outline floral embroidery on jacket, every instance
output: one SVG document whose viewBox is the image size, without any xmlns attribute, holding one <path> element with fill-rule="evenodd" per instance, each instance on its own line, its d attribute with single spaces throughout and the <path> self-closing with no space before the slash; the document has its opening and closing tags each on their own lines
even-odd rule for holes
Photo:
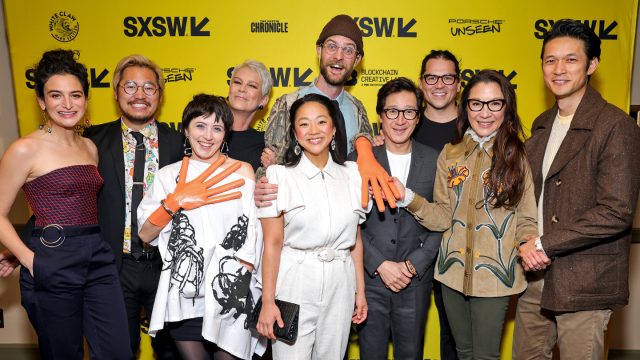
<svg viewBox="0 0 640 360">
<path fill-rule="evenodd" d="M 517 263 L 516 249 L 514 247 L 505 263 L 502 252 L 502 242 L 507 229 L 516 212 L 510 211 L 499 226 L 489 208 L 489 200 L 491 196 L 491 190 L 489 186 L 490 169 L 486 169 L 482 174 L 484 199 L 482 203 L 482 207 L 492 223 L 482 223 L 475 226 L 475 231 L 485 228 L 489 229 L 494 238 L 497 242 L 497 258 L 486 255 L 480 255 L 478 256 L 496 263 L 494 264 L 485 263 L 477 265 L 474 269 L 477 270 L 484 268 L 491 272 L 503 283 L 508 287 L 513 287 L 516 277 L 516 272 L 515 267 Z"/>
<path fill-rule="evenodd" d="M 452 189 L 456 196 L 456 202 L 452 212 L 451 230 L 447 239 L 442 241 L 440 245 L 440 253 L 442 256 L 438 257 L 438 269 L 441 274 L 445 273 L 449 267 L 456 263 L 458 263 L 464 267 L 464 263 L 458 258 L 451 255 L 458 253 L 464 255 L 465 249 L 461 248 L 453 251 L 449 251 L 449 245 L 455 229 L 455 225 L 459 224 L 463 229 L 466 228 L 466 222 L 455 218 L 456 212 L 460 204 L 461 196 L 463 189 L 463 185 L 469 175 L 469 169 L 463 165 L 458 165 L 458 161 L 457 161 L 448 167 L 448 173 L 447 180 L 448 188 Z"/>
</svg>

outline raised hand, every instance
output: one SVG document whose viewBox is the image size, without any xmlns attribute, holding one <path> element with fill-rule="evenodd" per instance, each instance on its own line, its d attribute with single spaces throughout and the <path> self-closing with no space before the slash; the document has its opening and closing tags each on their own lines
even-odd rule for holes
<svg viewBox="0 0 640 360">
<path fill-rule="evenodd" d="M 378 211 L 383 212 L 385 208 L 384 205 L 383 193 L 391 208 L 396 208 L 396 199 L 401 196 L 385 170 L 376 160 L 373 154 L 371 144 L 367 138 L 363 137 L 359 137 L 355 143 L 356 150 L 358 154 L 358 158 L 357 162 L 359 171 L 362 179 L 362 207 L 366 209 L 368 202 L 368 190 L 370 185 Z"/>
<path fill-rule="evenodd" d="M 244 179 L 239 179 L 234 181 L 217 187 L 212 187 L 237 170 L 241 166 L 240 162 L 236 162 L 209 180 L 206 179 L 221 166 L 225 161 L 227 157 L 219 156 L 201 175 L 189 182 L 186 182 L 186 178 L 189 161 L 188 157 L 183 158 L 177 185 L 174 193 L 169 194 L 160 207 L 149 217 L 148 221 L 157 226 L 164 227 L 171 219 L 176 212 L 182 209 L 190 210 L 195 209 L 204 205 L 217 203 L 239 198 L 242 194 L 238 191 L 230 193 L 222 194 L 230 190 L 240 187 L 244 184 Z"/>
</svg>

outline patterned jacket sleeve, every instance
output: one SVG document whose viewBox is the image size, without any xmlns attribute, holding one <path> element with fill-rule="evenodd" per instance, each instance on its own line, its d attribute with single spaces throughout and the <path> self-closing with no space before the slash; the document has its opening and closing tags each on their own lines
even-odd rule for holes
<svg viewBox="0 0 640 360">
<path fill-rule="evenodd" d="M 289 111 L 286 99 L 287 95 L 283 95 L 276 100 L 269 115 L 267 128 L 265 134 L 265 147 L 271 148 L 276 153 L 276 164 L 283 164 L 284 160 L 284 156 L 288 145 L 287 137 L 289 128 Z M 256 180 L 266 175 L 266 169 L 262 165 L 256 172 Z"/>
<path fill-rule="evenodd" d="M 372 128 L 368 119 L 367 113 L 365 108 L 363 104 L 357 99 L 353 96 L 354 105 L 355 103 L 358 113 L 357 112 L 358 126 L 358 132 L 354 138 L 353 141 L 359 137 L 366 136 L 373 144 L 372 132 Z"/>
</svg>

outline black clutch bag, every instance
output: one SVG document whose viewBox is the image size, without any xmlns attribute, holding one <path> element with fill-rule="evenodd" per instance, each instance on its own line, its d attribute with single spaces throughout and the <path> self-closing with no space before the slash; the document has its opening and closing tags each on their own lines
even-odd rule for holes
<svg viewBox="0 0 640 360">
<path fill-rule="evenodd" d="M 300 306 L 297 304 L 276 299 L 275 302 L 280 311 L 282 319 L 284 323 L 284 327 L 280 328 L 277 323 L 274 323 L 274 333 L 277 338 L 282 341 L 289 344 L 295 343 L 298 333 L 298 323 Z M 255 330 L 262 306 L 262 298 L 260 298 L 256 304 L 249 320 L 249 327 Z"/>
</svg>

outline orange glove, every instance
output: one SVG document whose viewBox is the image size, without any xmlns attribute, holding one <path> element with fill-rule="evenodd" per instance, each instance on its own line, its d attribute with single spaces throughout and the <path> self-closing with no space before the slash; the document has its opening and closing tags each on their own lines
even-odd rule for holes
<svg viewBox="0 0 640 360">
<path fill-rule="evenodd" d="M 358 156 L 357 162 L 359 171 L 362 179 L 362 207 L 366 209 L 368 202 L 368 188 L 371 187 L 378 211 L 383 212 L 385 208 L 384 205 L 383 193 L 391 208 L 396 208 L 396 200 L 400 195 L 392 180 L 382 166 L 378 163 L 373 154 L 372 150 L 372 146 L 369 140 L 364 137 L 360 137 L 355 141 L 355 146 Z"/>
<path fill-rule="evenodd" d="M 171 221 L 173 214 L 182 209 L 190 210 L 198 208 L 204 205 L 218 203 L 242 197 L 240 191 L 219 195 L 218 194 L 240 187 L 244 185 L 244 179 L 239 179 L 224 185 L 212 188 L 216 184 L 237 170 L 241 166 L 240 162 L 236 162 L 209 180 L 206 179 L 225 162 L 226 157 L 221 156 L 217 159 L 199 176 L 190 182 L 186 182 L 186 178 L 189 161 L 189 157 L 184 156 L 182 162 L 178 180 L 174 193 L 168 195 L 161 206 L 148 218 L 149 222 L 159 227 L 163 227 Z"/>
</svg>

